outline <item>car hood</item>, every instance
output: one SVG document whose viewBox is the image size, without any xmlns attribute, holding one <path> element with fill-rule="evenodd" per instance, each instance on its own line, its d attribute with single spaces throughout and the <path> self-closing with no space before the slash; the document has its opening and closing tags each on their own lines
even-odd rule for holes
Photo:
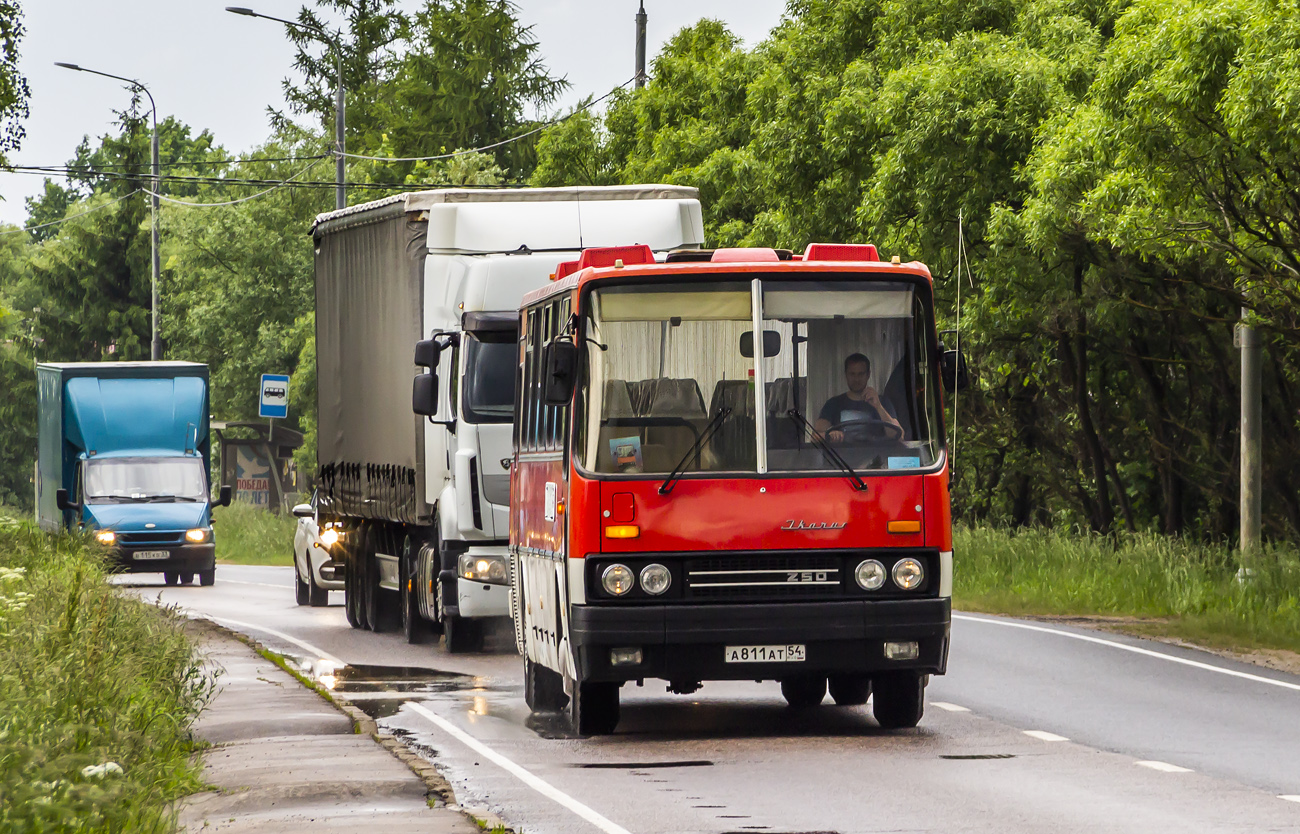
<svg viewBox="0 0 1300 834">
<path fill-rule="evenodd" d="M 87 505 L 85 509 L 85 519 L 91 526 L 126 532 L 153 530 L 161 532 L 178 531 L 208 526 L 208 504 L 204 502 L 177 502 L 173 503 L 132 503 Z M 150 523 L 154 527 L 146 527 Z"/>
</svg>

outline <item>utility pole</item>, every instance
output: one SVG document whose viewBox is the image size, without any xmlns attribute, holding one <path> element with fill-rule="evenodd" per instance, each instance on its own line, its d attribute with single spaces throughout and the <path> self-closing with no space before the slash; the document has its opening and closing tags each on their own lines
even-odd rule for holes
<svg viewBox="0 0 1300 834">
<path fill-rule="evenodd" d="M 1258 331 L 1248 323 L 1248 308 L 1242 307 L 1241 322 L 1237 327 L 1237 344 L 1241 353 L 1240 407 L 1240 520 L 1239 545 L 1242 553 L 1257 551 L 1261 543 L 1262 454 L 1262 408 L 1260 343 Z"/>
<path fill-rule="evenodd" d="M 642 0 L 639 11 L 636 16 L 636 63 L 635 88 L 640 89 L 644 87 L 646 78 L 646 38 L 647 16 L 644 7 L 644 0 Z"/>
</svg>

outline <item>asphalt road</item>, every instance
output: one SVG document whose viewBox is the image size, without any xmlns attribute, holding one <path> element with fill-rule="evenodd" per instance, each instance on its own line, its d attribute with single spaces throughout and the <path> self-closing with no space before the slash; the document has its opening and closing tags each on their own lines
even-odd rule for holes
<svg viewBox="0 0 1300 834">
<path fill-rule="evenodd" d="M 256 636 L 362 707 L 444 769 L 462 803 L 487 807 L 521 832 L 658 832 L 1231 832 L 1300 831 L 1300 678 L 1202 653 L 1085 629 L 982 616 L 955 615 L 949 674 L 931 682 L 924 721 L 915 731 L 880 731 L 866 709 L 825 706 L 808 714 L 788 711 L 775 684 L 708 684 L 692 696 L 671 695 L 657 681 L 623 689 L 623 719 L 613 737 L 565 738 L 561 728 L 531 719 L 522 699 L 521 667 L 508 632 L 495 636 L 496 652 L 450 657 L 437 645 L 409 646 L 397 635 L 354 631 L 346 625 L 338 593 L 328 609 L 295 606 L 290 568 L 219 566 L 215 587 L 164 588 L 145 576 L 128 579 L 140 592 Z"/>
</svg>

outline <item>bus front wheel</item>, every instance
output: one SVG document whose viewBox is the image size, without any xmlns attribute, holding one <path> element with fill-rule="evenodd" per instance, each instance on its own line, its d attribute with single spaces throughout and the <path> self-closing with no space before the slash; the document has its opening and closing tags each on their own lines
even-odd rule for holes
<svg viewBox="0 0 1300 834">
<path fill-rule="evenodd" d="M 572 682 L 572 691 L 567 708 L 567 715 L 570 726 L 574 733 L 581 736 L 603 735 L 613 733 L 620 719 L 619 690 L 620 684 L 610 682 L 590 682 L 584 683 Z"/>
<path fill-rule="evenodd" d="M 922 674 L 911 672 L 895 672 L 877 676 L 872 683 L 873 714 L 880 726 L 886 729 L 914 728 L 923 716 L 925 680 Z"/>
<path fill-rule="evenodd" d="M 562 708 L 564 699 L 563 680 L 558 673 L 524 656 L 525 675 L 525 700 L 532 712 L 556 712 Z"/>
</svg>

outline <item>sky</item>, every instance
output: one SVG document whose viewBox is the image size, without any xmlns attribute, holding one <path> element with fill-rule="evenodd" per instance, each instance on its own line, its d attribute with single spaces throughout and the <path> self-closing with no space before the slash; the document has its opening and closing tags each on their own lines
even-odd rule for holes
<svg viewBox="0 0 1300 834">
<path fill-rule="evenodd" d="M 53 66 L 56 60 L 135 79 L 148 87 L 157 103 L 160 119 L 173 114 L 196 134 L 207 128 L 224 148 L 236 153 L 256 147 L 270 135 L 267 107 L 284 108 L 280 80 L 292 76 L 293 50 L 280 24 L 226 13 L 225 5 L 242 5 L 270 15 L 293 19 L 302 3 L 288 0 L 21 0 L 26 33 L 20 45 L 20 67 L 31 88 L 25 140 L 10 161 L 23 165 L 59 165 L 67 162 L 84 136 L 115 132 L 114 112 L 129 105 L 131 94 L 117 81 Z M 516 0 L 520 22 L 531 26 L 543 59 L 553 75 L 567 77 L 572 86 L 561 105 L 571 105 L 590 94 L 602 95 L 634 75 L 635 17 L 638 0 Z M 750 46 L 762 40 L 781 19 L 786 0 L 645 0 L 648 23 L 648 63 L 672 34 L 703 17 L 721 19 Z M 42 177 L 0 171 L 0 222 L 22 225 L 26 222 L 25 198 L 42 190 Z M 418 0 L 405 0 L 402 5 L 413 8 Z"/>
</svg>

